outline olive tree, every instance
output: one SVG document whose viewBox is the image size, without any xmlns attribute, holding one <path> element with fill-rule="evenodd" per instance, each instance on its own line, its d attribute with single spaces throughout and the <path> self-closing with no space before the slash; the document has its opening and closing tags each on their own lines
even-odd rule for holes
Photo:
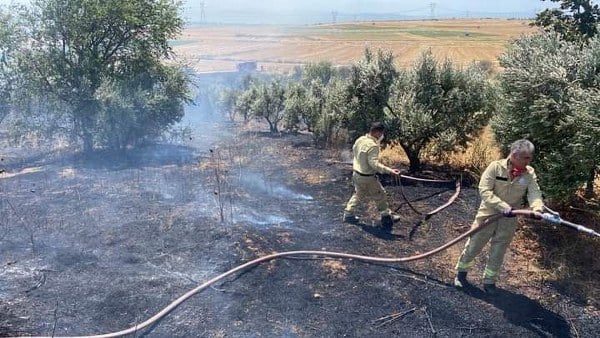
<svg viewBox="0 0 600 338">
<path fill-rule="evenodd" d="M 539 26 L 548 31 L 555 32 L 559 34 L 564 41 L 585 42 L 598 34 L 598 22 L 600 19 L 600 9 L 598 5 L 589 0 L 549 0 L 552 2 L 556 2 L 560 3 L 558 8 L 549 8 L 537 14 L 536 19 L 531 25 Z"/>
<path fill-rule="evenodd" d="M 257 85 L 255 89 L 252 89 L 254 94 L 253 101 L 251 102 L 250 109 L 255 118 L 263 119 L 268 123 L 270 132 L 275 133 L 279 132 L 279 124 L 284 118 L 285 108 L 285 89 L 281 82 L 277 80 L 274 80 L 269 83 L 261 83 Z"/>
<path fill-rule="evenodd" d="M 327 86 L 331 80 L 336 76 L 336 71 L 332 63 L 327 61 L 323 61 L 315 63 L 309 63 L 303 67 L 303 82 L 310 83 L 316 80 L 320 80 L 318 81 L 325 86 Z"/>
<path fill-rule="evenodd" d="M 25 34 L 21 20 L 23 18 L 13 14 L 20 9 L 17 7 L 0 8 L 0 123 L 4 118 L 11 111 L 12 101 L 17 99 L 17 91 L 21 90 L 22 84 L 20 73 L 18 70 L 18 55 L 20 46 L 25 43 Z"/>
<path fill-rule="evenodd" d="M 440 64 L 429 50 L 423 53 L 420 59 L 412 69 L 400 73 L 392 87 L 385 117 L 386 129 L 386 139 L 390 142 L 395 142 L 400 145 L 409 158 L 411 171 L 421 170 L 421 152 L 427 146 L 433 143 L 440 152 L 451 151 L 464 146 L 478 135 L 487 124 L 494 108 L 493 90 L 481 68 L 474 65 L 465 69 L 455 66 L 449 58 Z"/>
<path fill-rule="evenodd" d="M 285 108 L 286 128 L 294 130 L 300 125 L 305 128 L 310 132 L 315 132 L 326 101 L 326 97 L 327 87 L 321 82 L 320 77 L 304 84 L 300 83 L 291 83 L 286 91 L 285 104 Z"/>
<path fill-rule="evenodd" d="M 183 26 L 183 21 L 179 15 L 182 2 L 175 0 L 133 0 L 129 1 L 113 0 L 34 0 L 23 14 L 27 19 L 27 43 L 22 47 L 21 72 L 27 75 L 31 90 L 48 101 L 57 101 L 67 109 L 63 110 L 72 122 L 71 131 L 82 140 L 84 151 L 91 151 L 103 139 L 100 134 L 108 134 L 120 130 L 127 131 L 131 128 L 117 129 L 105 124 L 107 111 L 112 111 L 112 120 L 118 120 L 120 124 L 134 121 L 139 131 L 148 130 L 150 134 L 155 134 L 157 120 L 164 126 L 180 120 L 182 107 L 187 99 L 187 80 L 181 69 L 176 66 L 165 66 L 160 63 L 172 55 L 168 41 L 178 36 Z M 132 85 L 135 89 L 134 96 L 122 90 Z M 146 104 L 140 102 L 145 95 L 154 102 Z M 139 73 L 145 82 L 136 79 Z M 106 90 L 115 90 L 111 95 Z M 102 106 L 109 101 L 109 106 Z M 131 135 L 120 135 L 124 138 Z"/>
<path fill-rule="evenodd" d="M 350 136 L 354 138 L 368 130 L 370 124 L 374 121 L 379 121 L 383 120 L 384 114 L 384 109 L 387 105 L 390 94 L 391 87 L 397 77 L 398 73 L 394 65 L 394 59 L 393 55 L 390 51 L 378 50 L 375 55 L 371 50 L 365 49 L 364 59 L 352 66 L 346 88 L 345 97 L 338 102 L 343 106 L 344 119 L 343 120 L 344 125 L 350 132 Z"/>
<path fill-rule="evenodd" d="M 600 84 L 600 42 L 597 37 L 591 39 L 586 46 L 561 39 L 559 35 L 552 33 L 541 34 L 522 37 L 513 42 L 500 58 L 501 66 L 505 69 L 499 78 L 502 100 L 498 114 L 492 119 L 492 127 L 498 141 L 506 145 L 518 138 L 527 137 L 536 145 L 536 166 L 540 172 L 540 180 L 548 197 L 563 200 L 567 199 L 579 188 L 586 184 L 590 195 L 593 191 L 595 174 L 600 162 L 600 154 L 598 142 L 600 138 L 600 120 L 598 107 Z"/>
</svg>

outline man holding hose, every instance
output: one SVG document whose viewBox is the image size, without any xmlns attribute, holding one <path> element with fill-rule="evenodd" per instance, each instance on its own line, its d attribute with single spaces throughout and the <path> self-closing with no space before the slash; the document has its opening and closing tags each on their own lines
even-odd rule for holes
<svg viewBox="0 0 600 338">
<path fill-rule="evenodd" d="M 369 132 L 365 135 L 358 138 L 353 145 L 353 172 L 352 181 L 355 189 L 354 193 L 345 206 L 343 220 L 347 223 L 357 224 L 360 220 L 354 215 L 358 205 L 362 202 L 374 201 L 376 204 L 381 216 L 381 225 L 385 231 L 391 231 L 394 222 L 398 220 L 399 216 L 391 214 L 385 190 L 376 176 L 376 173 L 389 174 L 396 176 L 401 175 L 400 171 L 386 166 L 379 161 L 380 144 L 384 136 L 385 126 L 380 122 L 374 122 L 371 126 Z"/>
<path fill-rule="evenodd" d="M 477 226 L 490 216 L 500 213 L 506 216 L 489 224 L 469 238 L 456 266 L 457 274 L 453 284 L 460 289 L 468 286 L 467 273 L 472 266 L 475 258 L 489 241 L 490 243 L 490 251 L 483 277 L 483 285 L 486 292 L 493 295 L 497 290 L 495 285 L 502 265 L 505 253 L 514 235 L 517 225 L 517 220 L 512 212 L 513 209 L 521 208 L 525 198 L 534 212 L 541 213 L 544 205 L 534 169 L 528 165 L 532 159 L 534 151 L 534 145 L 526 139 L 514 141 L 510 148 L 510 154 L 508 158 L 492 162 L 483 173 L 479 183 L 479 191 L 481 198 L 481 203 L 474 221 L 473 227 Z"/>
</svg>

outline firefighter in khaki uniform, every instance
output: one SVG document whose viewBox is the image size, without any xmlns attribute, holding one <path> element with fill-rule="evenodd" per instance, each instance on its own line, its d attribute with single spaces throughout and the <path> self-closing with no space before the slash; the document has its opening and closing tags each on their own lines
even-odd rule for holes
<svg viewBox="0 0 600 338">
<path fill-rule="evenodd" d="M 344 211 L 344 222 L 358 224 L 358 219 L 355 215 L 355 210 L 359 203 L 371 200 L 375 202 L 381 215 L 381 224 L 385 230 L 391 230 L 394 221 L 398 220 L 397 216 L 391 214 L 387 200 L 386 192 L 375 175 L 376 173 L 400 175 L 400 170 L 390 168 L 382 164 L 379 160 L 380 143 L 383 139 L 384 135 L 384 128 L 383 124 L 379 122 L 375 122 L 371 126 L 369 133 L 358 138 L 353 145 L 353 170 L 352 181 L 355 188 L 355 192 L 348 202 Z"/>
<path fill-rule="evenodd" d="M 530 141 L 523 139 L 514 142 L 511 146 L 509 158 L 492 162 L 483 173 L 479 183 L 479 190 L 481 201 L 473 226 L 478 225 L 491 215 L 502 213 L 507 216 L 489 224 L 480 231 L 472 235 L 467 242 L 456 266 L 457 273 L 454 283 L 456 287 L 461 288 L 468 286 L 467 272 L 473 264 L 475 258 L 489 240 L 490 250 L 483 277 L 484 290 L 490 294 L 496 293 L 496 283 L 507 248 L 511 242 L 517 226 L 517 221 L 512 212 L 512 208 L 521 208 L 525 198 L 534 212 L 539 213 L 543 211 L 543 202 L 541 193 L 534 170 L 529 164 L 534 152 L 534 146 Z"/>
</svg>

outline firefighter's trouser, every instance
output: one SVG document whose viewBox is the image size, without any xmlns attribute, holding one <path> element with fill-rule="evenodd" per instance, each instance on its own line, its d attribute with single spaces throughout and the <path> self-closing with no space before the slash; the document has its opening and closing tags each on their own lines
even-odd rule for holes
<svg viewBox="0 0 600 338">
<path fill-rule="evenodd" d="M 456 271 L 467 271 L 472 267 L 475 258 L 482 250 L 489 240 L 490 246 L 489 254 L 484 273 L 484 284 L 492 284 L 496 282 L 503 262 L 506 251 L 512 240 L 517 226 L 517 222 L 516 218 L 503 218 L 489 224 L 469 238 L 461 255 L 456 266 Z"/>
<path fill-rule="evenodd" d="M 364 203 L 370 201 L 374 201 L 382 217 L 390 214 L 389 205 L 388 205 L 386 192 L 376 176 L 363 176 L 355 172 L 352 174 L 352 181 L 355 187 L 355 191 L 346 206 L 345 211 L 346 214 L 353 214 L 360 203 Z"/>
</svg>

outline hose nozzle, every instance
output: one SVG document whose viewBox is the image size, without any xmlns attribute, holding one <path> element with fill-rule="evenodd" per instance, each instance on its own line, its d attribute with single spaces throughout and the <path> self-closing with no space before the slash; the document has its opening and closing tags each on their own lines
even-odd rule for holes
<svg viewBox="0 0 600 338">
<path fill-rule="evenodd" d="M 550 223 L 556 224 L 560 224 L 561 223 L 561 219 L 558 213 L 550 213 L 546 212 L 541 214 L 541 218 L 546 221 Z"/>
</svg>

